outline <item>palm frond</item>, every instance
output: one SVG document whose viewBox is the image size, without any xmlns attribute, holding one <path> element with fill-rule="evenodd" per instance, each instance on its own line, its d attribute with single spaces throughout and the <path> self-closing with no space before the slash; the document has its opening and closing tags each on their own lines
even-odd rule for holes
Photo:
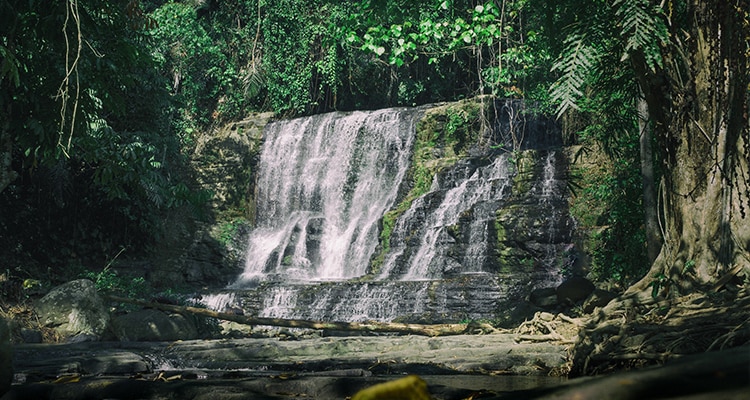
<svg viewBox="0 0 750 400">
<path fill-rule="evenodd" d="M 583 89 L 587 80 L 591 73 L 595 70 L 599 56 L 597 49 L 588 43 L 586 34 L 573 33 L 568 35 L 564 42 L 565 48 L 563 54 L 557 62 L 553 65 L 552 70 L 561 72 L 562 74 L 558 80 L 554 82 L 550 90 L 550 95 L 553 102 L 558 103 L 557 112 L 558 119 L 567 109 L 579 109 L 577 102 L 583 95 Z"/>
<path fill-rule="evenodd" d="M 621 20 L 621 36 L 626 39 L 625 52 L 623 56 L 623 60 L 627 58 L 629 53 L 633 51 L 640 51 L 644 55 L 649 68 L 653 71 L 658 67 L 662 67 L 662 59 L 660 49 L 669 39 L 669 33 L 665 22 L 662 17 L 663 11 L 658 7 L 652 6 L 648 0 L 615 0 L 612 5 L 616 8 L 615 15 Z"/>
</svg>

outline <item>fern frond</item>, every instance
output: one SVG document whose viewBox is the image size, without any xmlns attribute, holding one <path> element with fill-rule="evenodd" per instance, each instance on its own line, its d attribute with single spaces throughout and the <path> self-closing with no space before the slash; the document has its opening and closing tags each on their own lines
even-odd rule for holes
<svg viewBox="0 0 750 400">
<path fill-rule="evenodd" d="M 625 53 L 622 60 L 627 58 L 629 53 L 633 51 L 641 51 L 644 55 L 649 68 L 653 71 L 658 67 L 662 67 L 662 59 L 660 49 L 669 39 L 669 33 L 663 18 L 659 18 L 663 11 L 659 8 L 652 6 L 648 0 L 615 0 L 612 5 L 617 8 L 614 14 L 621 20 L 621 36 L 626 39 Z"/>
<path fill-rule="evenodd" d="M 258 61 L 252 61 L 247 67 L 247 71 L 242 78 L 242 83 L 244 90 L 245 99 L 250 99 L 256 97 L 261 91 L 266 84 L 266 80 L 264 72 Z"/>
<path fill-rule="evenodd" d="M 578 109 L 577 102 L 583 95 L 583 88 L 588 78 L 596 66 L 599 56 L 597 49 L 589 44 L 585 34 L 573 33 L 566 38 L 564 43 L 565 47 L 563 54 L 560 58 L 552 67 L 552 71 L 558 71 L 562 73 L 560 77 L 552 86 L 550 90 L 550 95 L 553 102 L 558 103 L 557 114 L 558 119 L 569 108 Z"/>
</svg>

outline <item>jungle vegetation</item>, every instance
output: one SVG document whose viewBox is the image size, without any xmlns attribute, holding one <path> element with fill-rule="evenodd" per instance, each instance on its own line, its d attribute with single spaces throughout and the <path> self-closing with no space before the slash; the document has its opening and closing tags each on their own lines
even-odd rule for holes
<svg viewBox="0 0 750 400">
<path fill-rule="evenodd" d="M 484 94 L 533 100 L 558 116 L 571 143 L 603 147 L 613 160 L 614 173 L 581 184 L 580 195 L 606 209 L 600 222 L 611 228 L 598 239 L 596 261 L 601 278 L 619 280 L 656 296 L 704 289 L 736 265 L 749 272 L 750 225 L 745 218 L 750 202 L 748 79 L 750 24 L 748 0 L 350 0 L 90 0 L 0 0 L 0 229 L 2 272 L 26 278 L 45 270 L 52 280 L 72 265 L 99 269 L 124 249 L 130 254 L 145 254 L 164 232 L 164 213 L 178 208 L 198 213 L 210 194 L 193 189 L 188 163 L 196 135 L 255 111 L 272 111 L 282 116 L 451 101 Z"/>
</svg>

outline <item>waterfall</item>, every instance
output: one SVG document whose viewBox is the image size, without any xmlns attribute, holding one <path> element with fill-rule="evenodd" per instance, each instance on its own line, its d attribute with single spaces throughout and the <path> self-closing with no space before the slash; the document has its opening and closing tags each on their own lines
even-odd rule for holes
<svg viewBox="0 0 750 400">
<path fill-rule="evenodd" d="M 495 318 L 499 321 L 522 317 L 523 303 L 530 289 L 559 279 L 557 249 L 570 241 L 570 234 L 565 232 L 568 215 L 565 188 L 553 139 L 545 139 L 554 125 L 533 120 L 523 124 L 504 124 L 498 115 L 498 129 L 525 129 L 536 126 L 538 130 L 514 136 L 532 139 L 543 148 L 512 153 L 497 142 L 471 149 L 471 154 L 445 163 L 435 176 L 429 192 L 416 198 L 395 220 L 382 264 L 372 263 L 376 251 L 381 251 L 380 225 L 385 213 L 395 208 L 408 189 L 417 121 L 427 114 L 428 107 L 344 113 L 338 112 L 269 123 L 265 128 L 263 146 L 256 173 L 256 226 L 249 235 L 244 272 L 229 288 L 233 297 L 204 298 L 211 308 L 241 309 L 248 315 L 330 321 L 400 320 L 428 323 L 455 322 L 466 319 Z M 511 101 L 502 110 L 519 105 Z M 523 159 L 523 171 L 516 157 Z"/>
<path fill-rule="evenodd" d="M 384 213 L 392 206 L 409 165 L 417 110 L 387 109 L 371 112 L 333 113 L 272 123 L 266 127 L 264 145 L 258 172 L 257 215 L 257 228 L 251 233 L 244 272 L 233 286 L 240 288 L 257 280 L 308 281 L 341 280 L 364 275 L 378 242 L 378 223 Z"/>
<path fill-rule="evenodd" d="M 562 280 L 561 267 L 567 268 L 572 261 L 561 255 L 559 242 L 570 239 L 559 236 L 568 236 L 558 232 L 561 224 L 573 222 L 567 217 L 567 210 L 563 216 L 563 208 L 559 204 L 567 202 L 565 197 L 567 192 L 566 183 L 557 173 L 558 151 L 549 150 L 544 158 L 542 176 L 539 185 L 539 199 L 541 206 L 548 210 L 548 216 L 545 222 L 546 236 L 545 240 L 549 245 L 544 247 L 544 252 L 541 256 L 543 265 L 547 267 L 543 278 L 536 284 L 540 287 L 553 287 L 559 285 Z"/>
<path fill-rule="evenodd" d="M 392 274 L 399 264 L 407 265 L 406 270 L 401 279 L 410 280 L 439 279 L 447 269 L 460 269 L 462 273 L 475 273 L 482 272 L 482 265 L 486 263 L 489 255 L 487 222 L 494 219 L 494 209 L 487 215 L 481 215 L 477 206 L 483 202 L 497 203 L 508 193 L 512 182 L 508 164 L 508 154 L 497 156 L 490 165 L 474 169 L 466 179 L 451 179 L 447 181 L 448 187 L 444 189 L 437 179 L 433 184 L 431 192 L 417 202 L 398 220 L 394 230 L 393 252 L 387 259 L 380 277 L 385 278 Z M 461 219 L 469 219 L 468 232 L 470 245 L 465 254 L 459 257 L 446 254 L 457 233 L 451 233 L 450 229 L 456 229 Z M 421 239 L 416 251 L 412 256 L 403 256 L 408 241 L 397 239 L 411 234 L 415 231 L 421 231 Z M 442 200 L 428 208 L 425 203 L 425 197 L 435 197 L 442 196 Z M 417 219 L 414 214 L 425 214 Z"/>
</svg>

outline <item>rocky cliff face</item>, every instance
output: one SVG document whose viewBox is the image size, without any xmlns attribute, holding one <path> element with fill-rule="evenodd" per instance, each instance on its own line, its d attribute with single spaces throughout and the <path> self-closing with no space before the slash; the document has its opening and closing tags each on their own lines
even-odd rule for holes
<svg viewBox="0 0 750 400">
<path fill-rule="evenodd" d="M 169 233 L 163 242 L 155 244 L 157 259 L 144 265 L 127 266 L 131 269 L 140 269 L 156 287 L 175 287 L 180 286 L 221 288 L 234 280 L 242 271 L 242 262 L 246 247 L 246 236 L 255 219 L 256 170 L 263 137 L 263 129 L 272 117 L 272 113 L 253 114 L 246 119 L 197 136 L 194 152 L 191 156 L 192 175 L 195 182 L 194 191 L 203 191 L 209 200 L 204 210 L 183 209 L 172 212 L 165 220 Z"/>
<path fill-rule="evenodd" d="M 283 143 L 287 168 L 280 168 L 271 176 L 255 178 L 266 183 L 299 178 L 301 184 L 291 183 L 292 192 L 274 195 L 258 204 L 275 210 L 261 210 L 267 230 L 250 237 L 250 248 L 265 249 L 261 258 L 251 250 L 245 274 L 247 279 L 236 282 L 233 300 L 215 306 L 221 308 L 229 302 L 251 314 L 267 316 L 335 320 L 379 319 L 430 322 L 485 318 L 513 322 L 529 311 L 525 300 L 532 289 L 556 285 L 575 259 L 575 246 L 571 245 L 574 225 L 567 208 L 567 160 L 562 151 L 559 127 L 551 120 L 538 115 L 521 101 L 482 99 L 421 108 L 415 127 L 406 174 L 386 174 L 401 180 L 387 184 L 399 188 L 379 220 L 379 239 L 372 250 L 364 250 L 370 261 L 363 260 L 339 270 L 321 261 L 323 252 L 329 259 L 338 259 L 334 253 L 339 248 L 349 248 L 342 257 L 349 262 L 352 245 L 332 244 L 331 230 L 339 220 L 360 218 L 354 213 L 371 208 L 352 205 L 360 189 L 376 185 L 377 174 L 370 176 L 366 168 L 376 168 L 385 161 L 360 161 L 364 151 L 379 152 L 377 142 L 356 142 L 351 152 L 342 147 L 354 142 L 330 136 L 339 124 L 356 136 L 382 135 L 395 141 L 384 150 L 401 155 L 394 148 L 408 142 L 403 135 L 379 133 L 385 123 L 403 127 L 397 109 L 385 113 L 318 116 L 275 125 L 274 143 Z M 334 178 L 323 184 L 307 181 L 330 174 L 316 168 L 329 164 L 342 165 L 341 198 L 324 192 L 338 187 Z M 317 137 L 344 152 L 329 161 L 323 153 L 317 154 Z M 304 225 L 280 223 L 287 213 L 304 216 Z M 329 216 L 325 203 L 346 205 Z M 276 214 L 284 202 L 291 204 L 294 212 Z M 302 139 L 282 142 L 299 134 L 299 129 L 306 129 Z M 361 238 L 356 223 L 352 234 L 347 240 Z M 278 129 L 298 126 L 297 130 L 288 134 Z M 305 148 L 294 149 L 301 141 L 309 141 Z M 281 233 L 277 236 L 271 228 L 278 225 Z M 413 118 L 415 109 L 403 114 Z M 264 173 L 263 165 L 252 170 Z M 345 223 L 341 233 L 350 232 Z M 303 196 L 309 186 L 310 198 Z"/>
<path fill-rule="evenodd" d="M 561 151 L 560 129 L 550 119 L 534 115 L 522 101 L 502 100 L 483 105 L 472 102 L 445 105 L 428 110 L 418 126 L 417 137 L 423 139 L 416 144 L 413 171 L 429 171 L 430 188 L 417 196 L 406 194 L 402 204 L 409 204 L 393 220 L 386 253 L 380 275 L 411 279 L 432 279 L 478 273 L 500 273 L 529 274 L 534 286 L 559 282 L 561 270 L 570 260 L 572 222 L 567 209 L 568 192 L 566 187 L 567 159 Z M 420 184 L 413 181 L 412 191 Z"/>
</svg>

